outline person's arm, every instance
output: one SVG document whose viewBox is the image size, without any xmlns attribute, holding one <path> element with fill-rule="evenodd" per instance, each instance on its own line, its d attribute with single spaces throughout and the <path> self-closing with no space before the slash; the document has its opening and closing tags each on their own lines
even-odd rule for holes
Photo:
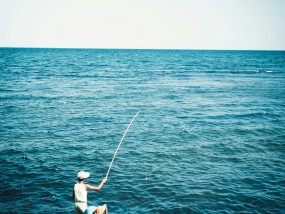
<svg viewBox="0 0 285 214">
<path fill-rule="evenodd" d="M 87 184 L 85 185 L 87 189 L 96 190 L 100 190 L 104 184 L 107 180 L 107 178 L 105 178 L 101 181 L 100 185 L 96 186 L 94 186 Z"/>
</svg>

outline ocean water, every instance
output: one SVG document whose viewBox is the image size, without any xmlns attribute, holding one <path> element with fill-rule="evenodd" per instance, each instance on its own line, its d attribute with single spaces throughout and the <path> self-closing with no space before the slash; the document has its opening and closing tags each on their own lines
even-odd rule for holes
<svg viewBox="0 0 285 214">
<path fill-rule="evenodd" d="M 98 185 L 105 176 L 114 153 L 125 130 L 136 112 L 140 113 L 130 128 L 122 144 L 111 169 L 107 182 L 100 191 L 88 191 L 88 205 L 108 204 L 109 213 L 285 213 L 285 51 L 209 51 L 187 50 L 125 50 L 91 49 L 34 49 L 0 48 L 0 167 L 1 184 L 0 193 L 0 213 L 73 213 L 72 191 L 78 170 L 88 170 L 92 176 L 86 181 L 92 185 Z"/>
</svg>

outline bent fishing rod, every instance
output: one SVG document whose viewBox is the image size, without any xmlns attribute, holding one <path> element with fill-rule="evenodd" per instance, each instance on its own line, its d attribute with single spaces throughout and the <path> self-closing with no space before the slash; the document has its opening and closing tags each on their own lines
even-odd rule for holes
<svg viewBox="0 0 285 214">
<path fill-rule="evenodd" d="M 133 122 L 139 113 L 139 111 L 138 111 L 131 121 L 124 133 L 115 152 L 111 162 L 109 168 L 107 172 L 106 177 L 107 178 L 109 174 L 111 168 L 114 160 L 119 149 L 121 144 L 123 141 L 125 136 Z"/>
</svg>

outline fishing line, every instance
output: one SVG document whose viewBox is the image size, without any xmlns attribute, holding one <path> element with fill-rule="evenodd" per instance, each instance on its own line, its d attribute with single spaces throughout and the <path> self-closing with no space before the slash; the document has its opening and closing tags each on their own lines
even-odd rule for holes
<svg viewBox="0 0 285 214">
<path fill-rule="evenodd" d="M 113 157 L 108 170 L 106 175 L 106 179 L 108 177 L 110 169 L 111 169 L 113 162 L 118 151 L 122 142 L 123 142 L 125 136 L 128 130 L 135 119 L 139 113 L 139 111 L 138 111 L 131 121 L 124 133 L 118 146 Z"/>
</svg>

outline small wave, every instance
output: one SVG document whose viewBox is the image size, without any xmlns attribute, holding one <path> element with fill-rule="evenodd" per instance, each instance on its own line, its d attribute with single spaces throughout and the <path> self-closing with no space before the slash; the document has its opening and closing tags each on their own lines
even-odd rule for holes
<svg viewBox="0 0 285 214">
<path fill-rule="evenodd" d="M 253 72 L 259 73 L 263 72 L 270 73 L 274 72 L 271 70 L 253 70 Z"/>
</svg>

